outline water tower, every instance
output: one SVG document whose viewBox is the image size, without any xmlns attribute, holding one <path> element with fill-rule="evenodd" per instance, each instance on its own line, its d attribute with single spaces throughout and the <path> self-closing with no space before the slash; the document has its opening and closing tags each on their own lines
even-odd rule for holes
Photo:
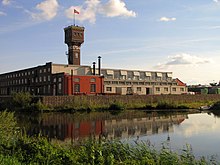
<svg viewBox="0 0 220 165">
<path fill-rule="evenodd" d="M 68 58 L 68 64 L 71 65 L 80 65 L 80 57 L 81 57 L 80 53 L 80 49 L 81 45 L 84 41 L 84 27 L 77 26 L 73 25 L 64 28 L 65 36 L 65 42 L 68 46 L 68 54 L 67 52 Z"/>
</svg>

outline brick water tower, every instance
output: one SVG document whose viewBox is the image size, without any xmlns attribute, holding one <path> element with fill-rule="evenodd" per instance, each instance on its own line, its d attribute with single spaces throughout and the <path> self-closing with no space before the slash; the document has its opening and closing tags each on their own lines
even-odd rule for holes
<svg viewBox="0 0 220 165">
<path fill-rule="evenodd" d="M 81 57 L 80 53 L 80 49 L 81 45 L 84 41 L 84 27 L 77 26 L 73 25 L 64 28 L 65 36 L 65 42 L 68 46 L 68 54 L 67 52 L 68 58 L 68 64 L 71 65 L 80 65 L 80 57 Z"/>
</svg>

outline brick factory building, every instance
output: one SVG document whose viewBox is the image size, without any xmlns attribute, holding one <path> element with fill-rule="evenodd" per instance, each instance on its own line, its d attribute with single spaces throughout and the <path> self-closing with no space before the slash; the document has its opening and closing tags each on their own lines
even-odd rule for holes
<svg viewBox="0 0 220 165">
<path fill-rule="evenodd" d="M 68 46 L 68 64 L 54 64 L 50 62 L 43 65 L 7 73 L 0 74 L 0 95 L 9 95 L 15 92 L 29 92 L 35 95 L 67 95 L 86 94 L 90 95 L 105 94 L 116 94 L 125 95 L 136 94 L 140 95 L 157 94 L 184 94 L 188 92 L 186 85 L 178 79 L 172 79 L 172 72 L 157 72 L 136 70 L 114 69 L 105 69 L 101 68 L 101 57 L 98 57 L 98 68 L 95 67 L 95 62 L 93 62 L 93 67 L 81 65 L 81 50 L 80 52 L 81 45 L 84 41 L 84 27 L 74 26 L 69 26 L 64 29 L 65 35 L 65 42 Z"/>
<path fill-rule="evenodd" d="M 3 74 L 0 75 L 0 95 L 9 95 L 15 92 L 29 92 L 35 95 L 64 95 L 85 94 L 99 94 L 103 93 L 103 77 L 101 76 L 92 75 L 91 66 L 83 66 L 65 65 L 49 63 L 45 63 L 47 64 L 35 67 L 17 71 L 12 72 Z"/>
</svg>

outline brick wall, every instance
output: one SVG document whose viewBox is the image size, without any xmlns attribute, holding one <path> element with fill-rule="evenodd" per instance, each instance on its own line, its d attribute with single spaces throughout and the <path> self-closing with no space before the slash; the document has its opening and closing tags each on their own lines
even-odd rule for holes
<svg viewBox="0 0 220 165">
<path fill-rule="evenodd" d="M 117 101 L 122 103 L 131 104 L 135 104 L 144 103 L 142 104 L 151 103 L 156 103 L 161 101 L 174 102 L 178 104 L 185 103 L 201 102 L 216 101 L 220 101 L 220 95 L 154 95 L 150 96 L 136 95 L 114 95 L 94 96 L 89 96 L 83 95 L 81 96 L 46 96 L 41 98 L 43 103 L 43 104 L 48 105 L 53 107 L 66 105 L 72 102 L 83 102 L 83 103 L 87 102 L 88 104 L 92 102 L 97 104 L 101 106 L 104 105 L 108 105 L 112 103 Z"/>
<path fill-rule="evenodd" d="M 173 102 L 177 104 L 186 103 L 201 102 L 216 101 L 220 101 L 220 95 L 214 94 L 212 94 L 207 95 L 150 95 L 146 96 L 142 95 L 110 95 L 90 96 L 85 95 L 69 96 L 47 96 L 37 97 L 42 100 L 42 103 L 48 106 L 54 107 L 61 106 L 61 107 L 70 104 L 74 102 L 80 104 L 84 105 L 82 104 L 88 103 L 86 104 L 94 103 L 101 106 L 101 107 L 118 101 L 119 102 L 126 104 L 140 104 L 155 103 L 163 101 L 166 101 L 171 103 Z M 10 100 L 13 99 L 9 96 L 0 96 L 0 103 L 6 100 Z"/>
</svg>

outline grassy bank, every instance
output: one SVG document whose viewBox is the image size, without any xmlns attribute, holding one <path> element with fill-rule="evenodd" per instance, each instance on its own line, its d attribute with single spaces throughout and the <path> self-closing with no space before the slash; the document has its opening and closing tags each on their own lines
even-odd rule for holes
<svg viewBox="0 0 220 165">
<path fill-rule="evenodd" d="M 38 97 L 34 97 L 27 93 L 15 93 L 9 98 L 0 100 L 0 109 L 9 109 L 14 111 L 18 110 L 37 111 L 73 111 L 71 112 L 78 111 L 93 111 L 114 110 L 137 109 L 153 110 L 158 109 L 164 109 L 168 110 L 175 109 L 199 109 L 200 106 L 211 105 L 220 100 L 220 95 L 201 96 L 175 95 L 170 95 L 148 96 L 58 96 Z"/>
<path fill-rule="evenodd" d="M 157 150 L 148 143 L 142 142 L 132 144 L 124 143 L 117 141 L 111 141 L 101 138 L 97 139 L 91 138 L 75 145 L 71 144 L 54 142 L 50 141 L 46 138 L 40 136 L 34 137 L 29 137 L 18 128 L 13 113 L 1 112 L 0 117 L 0 164 L 12 164 L 16 165 L 25 164 L 42 164 L 77 165 L 85 164 L 86 165 L 113 165 L 117 164 L 124 165 L 128 164 L 137 165 L 147 164 L 154 165 L 175 165 L 188 164 L 192 165 L 196 164 L 216 164 L 220 163 L 213 159 L 210 160 L 204 157 L 196 159 L 191 148 L 187 145 L 178 153 L 172 151 L 165 145 L 159 150 Z"/>
</svg>

